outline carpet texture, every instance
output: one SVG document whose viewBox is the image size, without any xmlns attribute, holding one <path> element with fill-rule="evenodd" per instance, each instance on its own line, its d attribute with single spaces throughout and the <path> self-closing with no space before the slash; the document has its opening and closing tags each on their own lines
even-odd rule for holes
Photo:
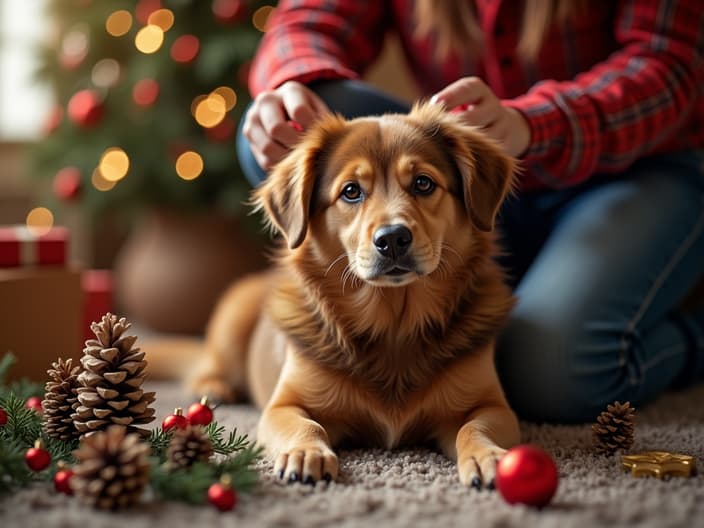
<svg viewBox="0 0 704 528">
<path fill-rule="evenodd" d="M 273 477 L 271 463 L 261 462 L 261 481 L 253 493 L 241 496 L 236 511 L 222 514 L 209 506 L 193 507 L 178 503 L 144 502 L 128 512 L 117 514 L 97 512 L 83 507 L 73 498 L 57 494 L 47 485 L 23 490 L 0 501 L 0 528 L 58 528 L 79 527 L 152 528 L 163 525 L 170 528 L 235 526 L 260 527 L 433 527 L 528 527 L 533 526 L 562 528 L 599 526 L 678 527 L 704 526 L 704 470 L 692 478 L 657 479 L 632 477 L 620 467 L 620 457 L 599 457 L 591 451 L 591 432 L 588 424 L 577 426 L 555 426 L 521 423 L 523 441 L 540 445 L 554 457 L 559 469 L 560 481 L 557 493 L 550 505 L 541 510 L 506 504 L 498 493 L 465 489 L 459 483 L 454 465 L 441 455 L 425 450 L 388 451 L 378 450 L 355 450 L 340 452 L 341 474 L 338 481 L 327 486 L 321 482 L 314 488 L 303 484 L 285 485 Z M 634 452 L 663 449 L 694 455 L 701 470 L 704 463 L 704 385 L 686 391 L 667 395 L 648 407 L 637 409 Z M 254 435 L 258 413 L 250 406 L 221 406 L 216 411 L 216 419 L 222 424 Z M 187 406 L 191 401 L 172 383 L 151 383 L 149 389 L 157 391 L 157 415 L 160 421 L 177 406 Z"/>
</svg>

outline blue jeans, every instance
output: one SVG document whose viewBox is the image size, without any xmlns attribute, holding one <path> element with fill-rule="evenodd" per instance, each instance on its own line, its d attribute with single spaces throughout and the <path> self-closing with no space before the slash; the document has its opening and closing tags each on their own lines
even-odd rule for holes
<svg viewBox="0 0 704 528">
<path fill-rule="evenodd" d="M 495 363 L 510 403 L 522 419 L 557 422 L 592 421 L 613 400 L 628 401 L 637 406 L 649 402 L 670 387 L 686 385 L 704 380 L 704 306 L 686 314 L 678 306 L 704 272 L 704 151 L 643 158 L 622 174 L 592 177 L 587 183 L 567 189 L 524 192 L 507 200 L 499 215 L 500 240 L 508 255 L 500 261 L 509 273 L 518 301 L 498 342 Z M 357 81 L 334 81 L 312 86 L 331 109 L 348 117 L 407 111 L 408 106 Z M 237 146 L 242 168 L 253 186 L 265 178 L 240 131 Z"/>
</svg>

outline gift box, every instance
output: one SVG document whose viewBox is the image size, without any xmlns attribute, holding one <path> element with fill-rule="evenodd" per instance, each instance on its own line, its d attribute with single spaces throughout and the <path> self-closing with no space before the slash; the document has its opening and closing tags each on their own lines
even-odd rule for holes
<svg viewBox="0 0 704 528">
<path fill-rule="evenodd" d="M 112 273 L 108 270 L 84 270 L 81 277 L 81 282 L 83 298 L 83 339 L 86 340 L 96 338 L 90 327 L 91 323 L 95 322 L 99 322 L 104 315 L 109 312 L 114 313 L 113 305 L 112 286 Z"/>
<path fill-rule="evenodd" d="M 65 265 L 67 256 L 67 250 L 69 235 L 68 229 L 60 226 L 54 227 L 42 234 L 25 226 L 19 225 L 15 226 L 0 226 L 0 268 L 38 265 L 40 266 Z"/>
<path fill-rule="evenodd" d="M 8 372 L 9 379 L 27 378 L 40 382 L 47 381 L 46 370 L 59 358 L 79 360 L 82 354 L 82 308 L 81 275 L 80 271 L 57 267 L 16 267 L 12 268 L 0 268 L 0 356 L 12 351 L 18 361 Z"/>
</svg>

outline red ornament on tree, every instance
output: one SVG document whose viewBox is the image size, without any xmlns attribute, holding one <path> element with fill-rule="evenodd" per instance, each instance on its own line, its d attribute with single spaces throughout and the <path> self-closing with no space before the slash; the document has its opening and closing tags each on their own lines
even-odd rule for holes
<svg viewBox="0 0 704 528">
<path fill-rule="evenodd" d="M 75 93 L 69 101 L 67 111 L 69 118 L 77 125 L 84 128 L 89 128 L 98 124 L 102 119 L 104 112 L 104 107 L 103 103 L 98 95 L 95 91 L 86 89 Z"/>
<path fill-rule="evenodd" d="M 4 409 L 0 408 L 0 426 L 3 426 L 7 424 L 7 420 L 8 420 L 6 411 Z"/>
<path fill-rule="evenodd" d="M 520 503 L 537 507 L 542 507 L 548 504 L 556 491 L 558 483 L 558 473 L 556 465 L 550 455 L 538 447 L 530 445 L 519 445 L 509 450 L 499 462 L 497 468 L 496 485 L 503 498 L 510 504 Z"/>
<path fill-rule="evenodd" d="M 173 428 L 180 429 L 185 429 L 189 425 L 189 421 L 187 417 L 183 415 L 182 408 L 176 408 L 173 415 L 170 415 L 165 418 L 162 424 L 162 428 L 165 432 Z"/>
<path fill-rule="evenodd" d="M 204 129 L 206 137 L 211 141 L 222 142 L 227 142 L 233 138 L 236 126 L 234 122 L 231 118 L 227 117 L 214 127 Z"/>
<path fill-rule="evenodd" d="M 244 19 L 246 15 L 246 8 L 241 0 L 213 0 L 212 9 L 214 15 L 217 21 L 222 24 L 233 24 Z"/>
<path fill-rule="evenodd" d="M 156 101 L 160 92 L 160 87 L 158 81 L 148 78 L 139 81 L 134 85 L 132 93 L 133 99 L 138 106 L 147 107 L 153 105 Z"/>
<path fill-rule="evenodd" d="M 229 478 L 223 477 L 220 482 L 211 485 L 208 490 L 208 499 L 210 503 L 221 511 L 229 511 L 233 509 L 237 502 L 237 495 L 230 485 Z"/>
<path fill-rule="evenodd" d="M 139 0 L 136 6 L 135 11 L 136 17 L 139 22 L 145 26 L 148 22 L 149 16 L 155 11 L 161 9 L 161 0 Z"/>
<path fill-rule="evenodd" d="M 42 406 L 42 399 L 36 396 L 32 396 L 27 399 L 25 403 L 25 407 L 33 410 L 39 414 L 42 414 L 43 411 Z"/>
<path fill-rule="evenodd" d="M 194 403 L 188 407 L 187 416 L 188 420 L 191 425 L 201 425 L 205 426 L 211 423 L 213 419 L 213 411 L 209 406 L 207 397 L 203 397 L 199 403 Z"/>
<path fill-rule="evenodd" d="M 82 188 L 81 171 L 75 167 L 65 167 L 57 172 L 53 181 L 53 191 L 56 196 L 62 200 L 67 201 L 72 201 L 80 195 Z"/>
<path fill-rule="evenodd" d="M 57 492 L 62 493 L 69 495 L 73 495 L 73 491 L 70 485 L 70 481 L 73 476 L 74 472 L 69 468 L 65 468 L 61 462 L 59 465 L 59 469 L 54 476 L 54 485 Z"/>
<path fill-rule="evenodd" d="M 30 469 L 36 472 L 41 471 L 49 466 L 51 462 L 51 456 L 47 450 L 43 446 L 42 440 L 37 440 L 34 447 L 27 450 L 24 457 L 26 463 Z"/>
</svg>

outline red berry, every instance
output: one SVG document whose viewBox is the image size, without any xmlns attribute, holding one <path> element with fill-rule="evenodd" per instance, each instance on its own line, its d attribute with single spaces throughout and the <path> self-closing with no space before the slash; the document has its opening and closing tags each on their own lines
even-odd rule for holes
<svg viewBox="0 0 704 528">
<path fill-rule="evenodd" d="M 190 405 L 187 412 L 187 417 L 191 425 L 201 425 L 205 426 L 211 423 L 213 419 L 213 411 L 208 405 L 207 397 L 204 397 L 201 402 Z"/>
<path fill-rule="evenodd" d="M 538 447 L 530 445 L 520 445 L 511 449 L 502 457 L 497 467 L 496 486 L 503 497 L 509 504 L 520 503 L 537 507 L 545 506 L 550 502 L 557 488 L 558 480 L 558 473 L 556 465 L 550 455 Z"/>
<path fill-rule="evenodd" d="M 74 474 L 71 469 L 61 469 L 54 475 L 54 485 L 57 492 L 63 493 L 69 495 L 73 495 L 73 491 L 70 484 L 70 481 Z"/>
<path fill-rule="evenodd" d="M 3 410 L 5 409 L 0 408 L 0 426 L 3 426 L 7 424 L 7 413 Z"/>
<path fill-rule="evenodd" d="M 208 490 L 208 499 L 210 503 L 221 511 L 228 511 L 233 509 L 237 502 L 237 496 L 234 490 L 226 483 L 219 482 L 211 485 Z"/>
<path fill-rule="evenodd" d="M 32 396 L 27 399 L 25 403 L 26 408 L 31 409 L 35 411 L 40 414 L 42 413 L 42 399 L 36 396 Z"/>
<path fill-rule="evenodd" d="M 184 429 L 188 426 L 189 422 L 188 418 L 184 416 L 181 408 L 176 408 L 173 415 L 170 415 L 165 418 L 162 424 L 162 430 L 167 431 L 173 428 Z"/>
<path fill-rule="evenodd" d="M 41 471 L 49 466 L 51 462 L 51 455 L 44 449 L 41 441 L 37 440 L 35 443 L 35 447 L 28 449 L 25 455 L 25 461 L 29 468 L 36 472 Z"/>
</svg>

